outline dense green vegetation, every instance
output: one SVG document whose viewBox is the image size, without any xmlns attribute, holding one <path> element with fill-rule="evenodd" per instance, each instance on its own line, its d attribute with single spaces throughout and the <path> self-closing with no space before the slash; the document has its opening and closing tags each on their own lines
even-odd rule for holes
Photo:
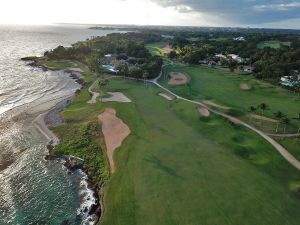
<svg viewBox="0 0 300 225">
<path fill-rule="evenodd" d="M 210 34 L 206 32 L 202 33 L 193 34 L 193 40 L 189 37 L 183 35 L 179 36 L 179 35 L 170 40 L 172 47 L 177 51 L 179 59 L 186 63 L 193 64 L 199 64 L 199 61 L 203 61 L 203 60 L 220 62 L 224 66 L 229 66 L 234 70 L 239 66 L 250 65 L 254 66 L 254 76 L 261 79 L 278 81 L 283 76 L 291 76 L 294 70 L 300 70 L 300 49 L 299 34 L 290 35 L 259 33 L 212 33 Z M 235 60 L 216 57 L 216 54 L 222 54 L 226 56 L 233 54 L 240 56 L 242 60 L 234 64 Z M 244 41 L 234 40 L 234 38 L 239 37 L 241 34 Z"/>
<path fill-rule="evenodd" d="M 261 42 L 256 46 L 261 49 L 268 47 L 271 48 L 278 49 L 282 46 L 290 46 L 291 44 L 291 42 L 282 42 L 278 41 L 274 40 L 276 41 L 265 41 Z"/>
<path fill-rule="evenodd" d="M 117 170 L 108 183 L 105 198 L 106 211 L 103 224 L 200 224 L 244 224 L 298 224 L 300 220 L 297 209 L 300 205 L 296 187 L 299 183 L 300 174 L 291 166 L 268 144 L 255 134 L 241 127 L 233 125 L 214 115 L 208 118 L 202 118 L 197 111 L 195 105 L 179 101 L 168 102 L 157 94 L 160 90 L 152 86 L 145 87 L 142 83 L 121 80 L 112 80 L 109 86 L 110 91 L 121 91 L 132 100 L 134 104 L 109 104 L 117 110 L 118 114 L 128 125 L 132 131 L 129 137 L 115 154 Z"/>
<path fill-rule="evenodd" d="M 109 171 L 107 167 L 105 154 L 102 150 L 100 139 L 100 126 L 96 119 L 95 121 L 91 122 L 71 123 L 67 123 L 53 129 L 60 138 L 61 142 L 56 148 L 55 146 L 53 153 L 57 155 L 71 155 L 83 159 L 88 170 L 89 174 L 93 181 L 98 183 L 102 181 L 106 181 L 109 176 Z"/>
<path fill-rule="evenodd" d="M 88 88 L 96 78 L 95 75 L 91 74 L 86 66 L 76 61 L 47 61 L 47 66 L 51 65 L 52 68 L 67 68 L 71 66 L 76 66 L 82 70 L 85 78 L 85 82 L 82 89 L 76 93 L 76 96 L 67 107 L 63 110 L 62 115 L 65 119 L 65 123 L 52 129 L 57 134 L 60 139 L 60 144 L 54 148 L 53 153 L 57 155 L 72 155 L 84 159 L 86 168 L 89 172 L 89 174 L 95 184 L 107 181 L 109 177 L 109 167 L 106 160 L 104 142 L 98 119 L 98 115 L 103 108 L 102 104 L 87 104 L 87 102 L 90 98 L 90 95 L 87 90 Z"/>
<path fill-rule="evenodd" d="M 89 40 L 82 42 L 75 43 L 72 47 L 66 48 L 62 46 L 59 46 L 51 51 L 45 52 L 44 57 L 41 59 L 43 64 L 47 64 L 47 60 L 51 62 L 59 60 L 75 60 L 80 62 L 89 66 L 90 70 L 101 75 L 103 72 L 102 65 L 107 64 L 114 66 L 120 75 L 126 76 L 130 76 L 138 78 L 154 78 L 159 72 L 163 62 L 161 58 L 157 56 L 152 56 L 144 44 L 154 40 L 159 40 L 159 36 L 152 34 L 144 34 L 134 33 L 120 34 L 116 33 L 114 34 L 110 34 L 104 37 L 95 37 Z"/>
</svg>

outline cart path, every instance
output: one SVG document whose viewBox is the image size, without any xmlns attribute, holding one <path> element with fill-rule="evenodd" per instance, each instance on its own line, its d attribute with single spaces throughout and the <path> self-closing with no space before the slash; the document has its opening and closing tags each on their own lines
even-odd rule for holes
<svg viewBox="0 0 300 225">
<path fill-rule="evenodd" d="M 213 109 L 212 109 L 205 104 L 204 103 L 184 98 L 174 93 L 168 89 L 158 83 L 158 81 L 162 75 L 162 70 L 158 77 L 154 79 L 149 81 L 170 94 L 174 96 L 178 99 L 182 100 L 201 106 L 218 115 L 228 119 L 234 123 L 237 124 L 241 125 L 253 131 L 259 135 L 271 144 L 288 162 L 292 165 L 299 170 L 300 170 L 300 163 L 293 155 L 289 153 L 289 151 L 269 136 L 265 133 L 250 125 L 245 122 L 244 122 L 237 118 L 218 111 Z M 172 66 L 172 63 L 168 64 Z"/>
</svg>

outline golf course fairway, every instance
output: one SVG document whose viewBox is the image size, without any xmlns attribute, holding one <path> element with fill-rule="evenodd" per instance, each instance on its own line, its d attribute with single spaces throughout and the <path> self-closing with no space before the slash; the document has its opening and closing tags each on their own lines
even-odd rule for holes
<svg viewBox="0 0 300 225">
<path fill-rule="evenodd" d="M 300 173 L 286 161 L 280 155 L 271 145 L 254 133 L 213 114 L 208 117 L 201 116 L 196 105 L 178 100 L 169 101 L 157 94 L 162 91 L 153 85 L 135 81 L 120 79 L 110 79 L 107 91 L 114 92 L 121 92 L 131 99 L 132 103 L 100 103 L 99 109 L 114 108 L 118 115 L 130 128 L 131 133 L 119 148 L 114 152 L 115 172 L 107 183 L 104 197 L 105 211 L 103 225 L 248 225 L 300 225 L 299 209 L 300 205 L 300 195 L 297 191 L 300 184 Z M 180 92 L 185 90 L 178 90 L 182 87 L 173 87 Z M 238 103 L 236 99 L 229 107 Z M 223 93 L 219 93 L 212 97 L 216 98 Z M 220 103 L 227 103 L 220 98 Z M 192 73 L 192 82 L 194 77 Z"/>
</svg>

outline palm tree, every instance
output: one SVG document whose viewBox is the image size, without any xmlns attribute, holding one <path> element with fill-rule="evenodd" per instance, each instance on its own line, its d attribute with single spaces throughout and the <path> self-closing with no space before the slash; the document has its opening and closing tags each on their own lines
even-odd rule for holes
<svg viewBox="0 0 300 225">
<path fill-rule="evenodd" d="M 286 133 L 286 128 L 289 123 L 290 123 L 290 119 L 288 117 L 284 116 L 281 120 L 281 123 L 284 124 L 284 133 Z"/>
<path fill-rule="evenodd" d="M 104 92 L 105 87 L 109 84 L 109 80 L 107 79 L 102 79 L 98 81 L 98 85 L 101 92 L 103 89 L 103 94 Z M 100 102 L 101 100 L 101 95 L 100 97 Z"/>
<path fill-rule="evenodd" d="M 299 127 L 297 133 L 300 134 L 300 113 L 298 113 L 296 118 L 292 118 L 298 121 L 299 123 Z"/>
<path fill-rule="evenodd" d="M 267 104 L 263 103 L 262 103 L 257 107 L 261 109 L 261 113 L 263 117 L 264 115 L 264 111 L 269 109 Z"/>
<path fill-rule="evenodd" d="M 276 111 L 278 112 L 274 113 L 275 118 L 277 119 L 276 132 L 277 133 L 278 132 L 279 124 L 282 118 L 286 116 L 280 111 Z"/>
</svg>

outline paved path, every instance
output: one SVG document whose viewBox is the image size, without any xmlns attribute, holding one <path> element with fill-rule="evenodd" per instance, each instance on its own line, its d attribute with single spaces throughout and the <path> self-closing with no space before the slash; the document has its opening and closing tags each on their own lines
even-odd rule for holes
<svg viewBox="0 0 300 225">
<path fill-rule="evenodd" d="M 237 118 L 218 111 L 212 109 L 205 104 L 201 102 L 196 101 L 184 98 L 174 93 L 168 89 L 159 84 L 158 81 L 162 75 L 162 70 L 158 77 L 154 79 L 149 81 L 162 89 L 172 95 L 179 99 L 198 105 L 205 108 L 214 113 L 228 119 L 234 123 L 237 124 L 241 125 L 255 132 L 271 144 L 288 162 L 292 165 L 299 170 L 300 170 L 300 163 L 294 156 L 289 153 L 287 149 L 286 149 L 281 145 L 269 136 L 263 132 L 252 126 L 244 122 Z M 172 65 L 172 63 L 171 63 L 167 65 Z"/>
<path fill-rule="evenodd" d="M 93 92 L 92 89 L 93 87 L 99 79 L 96 79 L 94 83 L 88 88 L 88 92 L 93 95 L 92 96 L 91 100 L 90 100 L 86 103 L 91 104 L 95 104 L 98 96 L 100 96 L 100 93 L 96 92 Z"/>
<path fill-rule="evenodd" d="M 299 136 L 300 138 L 300 133 L 296 134 L 274 134 L 270 133 L 272 134 L 267 134 L 268 136 L 279 137 L 298 137 Z"/>
</svg>

